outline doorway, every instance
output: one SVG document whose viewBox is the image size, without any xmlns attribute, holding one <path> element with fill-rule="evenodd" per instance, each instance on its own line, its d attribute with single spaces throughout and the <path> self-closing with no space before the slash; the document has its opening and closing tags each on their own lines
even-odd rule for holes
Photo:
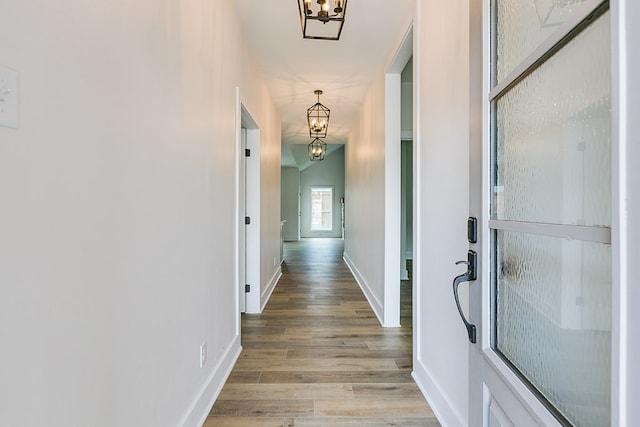
<svg viewBox="0 0 640 427">
<path fill-rule="evenodd" d="M 400 206 L 401 216 L 401 223 L 400 272 L 402 280 L 411 280 L 412 276 L 413 241 L 413 119 L 413 60 L 411 58 L 405 67 L 401 75 L 401 189 L 401 202 Z"/>
<path fill-rule="evenodd" d="M 236 287 L 238 295 L 239 312 L 256 313 L 260 312 L 260 229 L 260 131 L 255 121 L 241 101 L 239 88 L 237 94 L 237 137 L 237 168 L 238 172 L 237 181 L 238 194 L 237 201 L 237 231 L 237 275 L 238 279 Z"/>
<path fill-rule="evenodd" d="M 407 232 L 413 230 L 413 215 L 412 202 L 413 198 L 412 147 L 409 156 L 405 149 L 413 145 L 403 141 L 412 141 L 413 103 L 412 93 L 413 63 L 411 59 L 413 54 L 413 29 L 411 26 L 407 31 L 385 76 L 385 249 L 384 294 L 382 324 L 386 327 L 400 327 L 401 297 L 401 280 L 407 276 L 406 263 L 408 245 L 412 245 L 413 239 L 408 237 Z M 412 225 L 406 224 L 409 217 Z M 411 164 L 402 163 L 410 160 Z"/>
</svg>

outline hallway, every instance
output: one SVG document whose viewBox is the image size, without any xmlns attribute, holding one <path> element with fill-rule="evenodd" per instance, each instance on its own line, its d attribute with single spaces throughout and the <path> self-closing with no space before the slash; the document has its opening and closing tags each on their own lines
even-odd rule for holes
<svg viewBox="0 0 640 427">
<path fill-rule="evenodd" d="M 381 328 L 365 298 L 342 259 L 343 239 L 304 239 L 298 242 L 286 243 L 282 277 L 263 313 L 242 316 L 242 353 L 208 418 L 204 427 L 223 426 L 303 426 L 307 427 L 334 426 L 440 426 L 411 376 L 412 343 L 410 282 L 404 282 L 402 288 L 402 328 Z"/>
</svg>

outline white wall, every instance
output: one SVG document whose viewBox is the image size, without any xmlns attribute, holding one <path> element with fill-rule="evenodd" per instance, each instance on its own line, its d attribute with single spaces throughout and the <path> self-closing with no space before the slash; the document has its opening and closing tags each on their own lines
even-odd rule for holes
<svg viewBox="0 0 640 427">
<path fill-rule="evenodd" d="M 386 89 L 386 80 L 397 80 L 399 86 L 401 68 L 397 72 L 398 76 L 386 73 L 393 64 L 396 55 L 403 42 L 411 23 L 413 3 L 398 3 L 398 7 L 406 8 L 406 20 L 394 33 L 384 27 L 378 31 L 389 31 L 388 36 L 396 41 L 390 51 L 386 53 L 386 60 L 378 71 L 373 81 L 361 108 L 359 118 L 348 138 L 345 167 L 346 171 L 345 207 L 346 217 L 344 258 L 366 296 L 381 323 L 387 326 L 399 326 L 399 300 L 396 309 L 387 310 L 388 315 L 385 320 L 385 309 L 397 304 L 393 302 L 385 306 L 385 245 L 387 237 L 385 233 L 386 222 L 385 215 L 385 176 L 388 171 L 385 167 L 385 156 L 387 152 L 385 127 Z M 397 201 L 392 201 L 389 210 L 396 209 L 399 217 L 400 189 L 400 175 L 398 169 L 397 192 L 389 191 Z M 398 248 L 394 252 L 395 260 L 393 274 L 399 278 L 399 255 L 400 237 L 395 235 L 398 239 Z M 400 169 L 400 145 L 398 139 L 397 168 Z M 397 111 L 398 121 L 398 128 L 400 128 L 400 111 Z M 398 218 L 398 233 L 400 233 L 400 222 Z M 400 109 L 400 99 L 398 99 L 398 109 Z M 396 112 L 390 111 L 390 115 Z M 399 286 L 397 292 L 399 298 Z"/>
<path fill-rule="evenodd" d="M 408 272 L 406 266 L 407 259 L 412 259 L 413 255 L 413 141 L 401 141 L 401 148 L 401 235 L 401 277 L 403 280 L 408 278 Z"/>
<path fill-rule="evenodd" d="M 402 137 L 401 148 L 401 247 L 401 278 L 406 280 L 408 275 L 406 267 L 406 259 L 412 259 L 413 249 L 413 131 L 413 61 L 411 58 L 403 70 L 401 76 L 401 133 Z"/>
<path fill-rule="evenodd" d="M 301 208 L 300 225 L 301 237 L 331 237 L 338 238 L 342 236 L 342 219 L 340 199 L 345 196 L 345 151 L 343 147 L 331 153 L 326 155 L 325 159 L 306 168 L 300 172 L 300 186 L 301 198 L 300 202 Z M 333 188 L 333 208 L 332 231 L 311 231 L 311 188 L 316 186 L 325 186 Z"/>
<path fill-rule="evenodd" d="M 363 105 L 359 121 L 350 135 L 346 146 L 345 171 L 345 238 L 344 257 L 366 295 L 378 317 L 382 318 L 384 291 L 384 176 L 384 144 L 385 140 L 384 125 L 384 78 L 382 74 L 374 83 Z"/>
<path fill-rule="evenodd" d="M 451 288 L 452 278 L 463 271 L 455 262 L 466 258 L 468 246 L 466 239 L 466 219 L 468 215 L 469 75 L 468 29 L 469 17 L 468 2 L 461 0 L 441 0 L 426 2 L 417 0 L 414 27 L 414 49 L 415 119 L 414 164 L 415 168 L 414 229 L 414 377 L 424 392 L 443 425 L 468 425 L 468 358 L 467 335 L 456 309 Z M 465 307 L 467 297 L 461 294 Z"/>
<path fill-rule="evenodd" d="M 299 224 L 299 215 L 300 211 L 299 204 L 300 182 L 300 172 L 298 168 L 292 167 L 283 167 L 281 170 L 281 218 L 286 221 L 284 228 L 284 239 L 287 241 L 296 241 L 300 239 Z"/>
<path fill-rule="evenodd" d="M 279 119 L 244 44 L 232 0 L 180 2 L 141 0 L 133 3 L 120 0 L 89 2 L 74 0 L 56 3 L 39 0 L 28 2 L 5 2 L 0 15 L 0 64 L 20 72 L 20 129 L 0 128 L 0 338 L 3 347 L 0 368 L 0 426 L 165 426 L 196 425 L 207 410 L 239 350 L 235 263 L 236 206 L 235 173 L 235 87 L 240 86 L 246 104 L 262 129 L 263 191 L 278 203 L 262 204 L 263 251 L 269 266 L 271 254 L 279 253 Z M 199 369 L 199 346 L 205 340 L 208 344 L 208 361 Z M 276 269 L 264 267 L 266 278 Z"/>
<path fill-rule="evenodd" d="M 280 203 L 281 191 L 281 137 L 280 118 L 265 86 L 261 85 L 260 89 L 255 91 L 260 95 L 260 104 L 257 109 L 258 123 L 261 129 L 260 156 L 260 204 L 261 208 L 260 221 L 260 233 L 261 245 L 260 249 L 261 271 L 261 285 L 260 306 L 262 311 L 265 306 L 279 279 L 282 275 L 280 265 L 280 245 L 281 223 Z"/>
<path fill-rule="evenodd" d="M 411 58 L 402 71 L 401 76 L 401 125 L 402 139 L 413 139 L 413 59 Z"/>
</svg>

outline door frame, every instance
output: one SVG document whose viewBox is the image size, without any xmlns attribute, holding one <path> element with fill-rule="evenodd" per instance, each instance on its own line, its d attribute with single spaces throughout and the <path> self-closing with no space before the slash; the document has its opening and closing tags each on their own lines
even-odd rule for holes
<svg viewBox="0 0 640 427">
<path fill-rule="evenodd" d="M 260 313 L 260 293 L 261 288 L 260 277 L 260 130 L 256 122 L 242 101 L 240 88 L 236 87 L 236 219 L 236 287 L 238 306 L 238 312 Z M 245 225 L 245 215 L 252 219 L 249 225 Z M 251 157 L 245 156 L 245 149 L 251 149 Z M 245 291 L 245 284 L 250 284 L 250 292 Z M 246 129 L 246 141 L 243 141 L 243 130 Z"/>
<path fill-rule="evenodd" d="M 489 122 L 488 111 L 486 107 L 489 80 L 485 73 L 485 56 L 490 40 L 484 29 L 484 23 L 488 22 L 488 8 L 484 6 L 486 0 L 469 0 L 469 7 L 469 158 L 469 216 L 478 218 L 477 243 L 469 243 L 469 249 L 479 253 L 477 279 L 469 287 L 469 302 L 468 311 L 469 321 L 477 326 L 477 344 L 469 344 L 468 368 L 469 376 L 469 390 L 468 407 L 469 427 L 488 426 L 484 409 L 488 403 L 483 388 L 482 376 L 477 374 L 483 371 L 482 350 L 485 345 L 485 326 L 489 321 L 488 316 L 483 317 L 482 304 L 486 303 L 486 296 L 483 290 L 486 277 L 483 267 L 488 265 L 488 254 L 489 248 L 485 234 L 485 226 L 488 222 L 489 198 L 484 196 L 484 188 L 488 188 L 488 173 L 484 171 L 489 160 L 489 150 L 483 149 L 489 141 L 485 136 L 485 123 Z M 480 304 L 474 302 L 480 300 Z"/>
<path fill-rule="evenodd" d="M 631 44 L 631 40 L 640 40 L 640 29 L 637 24 L 640 19 L 640 3 L 635 0 L 610 0 L 612 22 L 612 111 L 614 122 L 618 126 L 612 126 L 613 144 L 612 160 L 616 167 L 613 171 L 612 184 L 614 188 L 612 214 L 615 223 L 612 229 L 613 252 L 613 294 L 612 345 L 616 350 L 612 358 L 612 425 L 627 427 L 640 425 L 640 376 L 640 367 L 636 362 L 640 349 L 640 311 L 637 306 L 640 296 L 640 288 L 637 284 L 635 267 L 640 256 L 640 185 L 640 170 L 637 166 L 640 161 L 640 120 L 640 83 L 636 77 L 640 67 L 640 50 Z"/>
<path fill-rule="evenodd" d="M 385 75 L 385 187 L 384 274 L 384 287 L 383 310 L 381 322 L 383 327 L 400 327 L 400 287 L 401 281 L 400 266 L 401 236 L 401 143 L 402 139 L 401 118 L 401 74 L 413 54 L 413 22 L 408 27 Z"/>
</svg>

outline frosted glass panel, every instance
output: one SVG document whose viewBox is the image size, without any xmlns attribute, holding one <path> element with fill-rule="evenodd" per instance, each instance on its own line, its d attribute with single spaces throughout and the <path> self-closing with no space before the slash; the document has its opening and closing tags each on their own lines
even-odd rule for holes
<svg viewBox="0 0 640 427">
<path fill-rule="evenodd" d="M 496 0 L 496 14 L 497 18 L 496 33 L 496 46 L 497 62 L 496 67 L 497 79 L 498 83 L 521 62 L 528 56 L 568 18 L 578 10 L 584 0 Z"/>
<path fill-rule="evenodd" d="M 598 19 L 552 57 L 496 101 L 495 109 L 496 125 L 494 202 L 491 216 L 495 219 L 559 224 L 609 227 L 611 223 L 610 205 L 611 189 L 611 131 L 609 11 Z"/>
<path fill-rule="evenodd" d="M 495 346 L 574 426 L 608 426 L 610 417 L 611 281 L 611 249 L 609 245 L 503 231 L 496 231 L 496 327 Z"/>
</svg>

